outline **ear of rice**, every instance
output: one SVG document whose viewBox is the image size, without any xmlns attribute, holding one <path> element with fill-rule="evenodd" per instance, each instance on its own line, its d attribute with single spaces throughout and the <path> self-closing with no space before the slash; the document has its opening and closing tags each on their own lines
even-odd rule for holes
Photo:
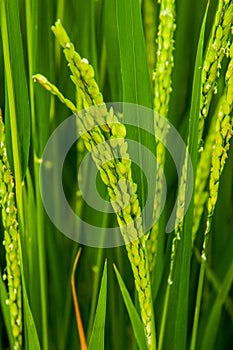
<svg viewBox="0 0 233 350">
<path fill-rule="evenodd" d="M 2 221 L 4 229 L 4 239 L 3 243 L 6 253 L 6 273 L 3 278 L 7 280 L 8 290 L 8 298 L 6 301 L 9 307 L 11 327 L 12 327 L 12 334 L 15 340 L 14 349 L 21 349 L 22 345 L 22 309 L 21 305 L 22 301 L 21 288 L 21 279 L 20 264 L 18 244 L 19 234 L 17 216 L 17 211 L 15 203 L 14 190 L 14 182 L 7 156 L 5 140 L 5 129 L 2 118 L 1 111 L 0 112 L 0 160 L 1 164 L 0 179 L 0 204 L 2 211 Z"/>
</svg>

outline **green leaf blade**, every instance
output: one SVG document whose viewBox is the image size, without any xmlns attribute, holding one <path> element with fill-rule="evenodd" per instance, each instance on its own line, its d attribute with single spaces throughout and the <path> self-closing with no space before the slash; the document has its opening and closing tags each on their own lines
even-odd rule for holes
<svg viewBox="0 0 233 350">
<path fill-rule="evenodd" d="M 122 84 L 122 101 L 132 103 L 140 106 L 144 106 L 151 109 L 151 118 L 144 118 L 140 111 L 134 110 L 134 118 L 139 127 L 137 128 L 127 128 L 127 138 L 134 139 L 138 144 L 137 149 L 141 165 L 143 156 L 140 145 L 142 144 L 155 153 L 155 137 L 148 137 L 143 129 L 151 130 L 152 136 L 154 135 L 154 116 L 152 112 L 153 101 L 150 77 L 148 67 L 144 37 L 140 6 L 139 2 L 119 0 L 118 2 L 114 1 L 116 9 L 116 21 L 120 60 L 120 69 Z M 133 165 L 133 177 L 138 186 L 138 195 L 142 209 L 146 200 L 147 187 L 142 171 Z M 151 178 L 147 180 L 152 182 L 155 177 L 155 166 L 145 159 L 144 166 L 151 168 Z M 124 107 L 124 114 L 133 112 Z M 130 146 L 129 151 L 130 154 Z"/>
<path fill-rule="evenodd" d="M 96 312 L 94 322 L 93 328 L 88 348 L 90 350 L 104 350 L 104 345 L 105 327 L 106 309 L 107 287 L 107 262 L 105 262 L 102 278 L 99 296 Z"/>
<path fill-rule="evenodd" d="M 9 50 L 10 60 L 7 62 L 5 58 L 5 70 L 10 70 L 12 78 L 13 91 L 9 91 L 9 85 L 8 88 L 7 99 L 6 104 L 12 104 L 12 99 L 14 99 L 18 137 L 19 149 L 19 156 L 21 168 L 21 177 L 23 180 L 28 163 L 30 140 L 30 112 L 29 103 L 28 88 L 24 60 L 24 50 L 22 41 L 22 37 L 19 18 L 19 5 L 17 0 L 5 2 L 7 30 L 3 35 L 8 36 Z M 10 119 L 14 117 L 9 113 L 6 114 L 6 124 L 11 126 Z M 7 131 L 8 147 L 10 146 L 10 133 Z M 13 168 L 13 160 L 10 159 L 12 170 Z M 7 79 L 6 84 L 10 83 Z M 14 158 L 17 155 L 13 154 Z"/>
<path fill-rule="evenodd" d="M 177 314 L 175 326 L 175 344 L 174 349 L 185 350 L 187 346 L 188 311 L 189 303 L 189 293 L 190 273 L 191 253 L 191 249 L 193 214 L 193 194 L 192 199 L 184 221 L 184 226 L 182 244 L 182 251 L 181 264 L 179 265 L 181 280 L 180 278 L 178 297 L 177 310 Z M 189 125 L 188 145 L 188 149 L 192 162 L 192 166 L 194 174 L 194 180 L 195 182 L 195 177 L 198 155 L 198 125 L 200 108 L 201 88 L 201 76 L 202 72 L 201 68 L 203 63 L 203 56 L 204 38 L 208 9 L 207 5 L 201 28 L 197 51 L 194 72 L 193 89 L 190 114 Z"/>
<path fill-rule="evenodd" d="M 140 350 L 144 350 L 147 348 L 146 341 L 145 339 L 143 326 L 140 318 L 134 305 L 132 301 L 129 293 L 126 287 L 120 274 L 115 265 L 114 266 L 114 267 L 117 279 L 124 301 L 132 326 L 137 343 Z"/>
<path fill-rule="evenodd" d="M 0 308 L 1 308 L 4 321 L 7 333 L 10 346 L 13 350 L 14 344 L 14 340 L 12 332 L 11 324 L 10 320 L 10 316 L 9 307 L 6 302 L 7 298 L 7 293 L 5 285 L 2 278 L 1 271 L 0 273 Z"/>
</svg>

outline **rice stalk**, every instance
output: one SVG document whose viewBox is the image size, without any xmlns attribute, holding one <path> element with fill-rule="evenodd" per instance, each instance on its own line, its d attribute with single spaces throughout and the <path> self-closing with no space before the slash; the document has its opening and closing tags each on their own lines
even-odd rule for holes
<svg viewBox="0 0 233 350">
<path fill-rule="evenodd" d="M 229 0 L 220 0 L 218 3 L 218 7 L 216 12 L 214 24 L 212 28 L 212 33 L 208 45 L 202 71 L 202 92 L 201 101 L 199 122 L 198 137 L 198 143 L 201 151 L 202 142 L 202 138 L 204 127 L 204 123 L 209 111 L 210 106 L 213 95 L 217 93 L 217 81 L 220 75 L 221 64 L 224 56 L 229 54 L 230 34 L 231 29 L 233 22 L 233 3 Z"/>
<path fill-rule="evenodd" d="M 218 112 L 218 117 L 216 123 L 216 132 L 214 145 L 212 151 L 212 166 L 210 175 L 209 186 L 209 196 L 207 205 L 207 209 L 208 213 L 204 240 L 202 256 L 203 260 L 206 260 L 206 251 L 209 233 L 211 229 L 211 224 L 212 218 L 215 208 L 218 196 L 218 191 L 220 178 L 224 168 L 227 157 L 228 152 L 230 145 L 230 140 L 232 136 L 232 128 L 233 124 L 232 119 L 233 97 L 233 44 L 231 44 L 230 51 L 230 62 L 226 74 L 226 84 L 225 95 Z"/>
<path fill-rule="evenodd" d="M 153 71 L 155 66 L 156 54 L 156 47 L 155 43 L 156 31 L 156 19 L 157 9 L 156 4 L 154 0 L 144 0 L 142 4 L 143 20 L 144 33 L 145 39 L 147 58 L 148 64 L 148 68 L 151 78 L 152 78 Z"/>
<path fill-rule="evenodd" d="M 206 137 L 204 145 L 200 155 L 196 172 L 194 199 L 193 225 L 192 232 L 192 242 L 194 243 L 201 219 L 204 211 L 205 205 L 208 199 L 208 192 L 207 185 L 210 173 L 211 167 L 211 163 L 212 151 L 215 139 L 215 130 L 217 114 L 219 107 L 217 107 L 217 111 L 213 117 L 208 133 Z M 221 97 L 219 104 L 220 105 L 224 97 Z"/>
<path fill-rule="evenodd" d="M 175 0 L 161 0 L 160 10 L 159 17 L 159 24 L 157 38 L 157 51 L 156 64 L 155 71 L 153 76 L 154 84 L 154 110 L 164 117 L 166 117 L 168 112 L 169 106 L 170 94 L 172 90 L 172 81 L 171 76 L 174 63 L 173 50 L 174 52 L 174 33 L 176 28 L 175 19 Z"/>
<path fill-rule="evenodd" d="M 1 32 L 2 36 L 4 64 L 6 80 L 7 84 L 6 85 L 7 89 L 6 90 L 8 95 L 9 111 L 11 117 L 10 120 L 10 125 L 12 137 L 12 151 L 14 155 L 13 159 L 13 163 L 15 178 L 15 188 L 16 196 L 18 207 L 18 213 L 22 227 L 23 225 L 23 217 L 22 212 L 23 208 L 22 197 L 22 191 L 21 174 L 22 170 L 19 158 L 20 153 L 19 148 L 19 139 L 17 127 L 16 105 L 13 79 L 11 62 L 10 57 L 10 50 L 8 30 L 8 26 L 6 18 L 6 6 L 5 1 L 1 1 L 0 4 Z"/>
<path fill-rule="evenodd" d="M 43 76 L 38 74 L 33 77 L 35 81 L 39 82 L 44 88 L 56 96 L 75 114 L 82 104 L 84 110 L 85 118 L 84 119 L 77 113 L 79 130 L 85 132 L 82 136 L 85 146 L 88 151 L 92 151 L 92 156 L 95 163 L 100 172 L 101 179 L 107 187 L 109 197 L 117 216 L 118 223 L 125 241 L 129 259 L 133 272 L 136 287 L 138 294 L 141 313 L 148 349 L 156 349 L 154 317 L 149 270 L 146 248 L 146 242 L 143 235 L 142 226 L 141 210 L 137 195 L 137 185 L 133 182 L 131 168 L 131 161 L 127 152 L 128 145 L 124 140 L 126 133 L 125 126 L 119 122 L 112 108 L 108 112 L 103 100 L 103 97 L 95 80 L 93 67 L 88 63 L 87 59 L 82 59 L 75 49 L 59 20 L 52 29 L 61 46 L 64 48 L 64 53 L 70 69 L 72 73 L 71 78 L 76 87 L 77 96 L 79 96 L 80 105 L 77 108 L 73 103 L 63 96 L 61 92 Z M 95 121 L 96 116 L 87 111 L 89 106 L 98 106 L 98 120 L 102 126 L 96 126 Z M 103 154 L 107 162 L 102 166 Z M 110 140 L 110 147 L 106 141 Z M 128 223 L 128 228 L 124 228 Z M 132 238 L 135 239 L 129 243 Z M 91 130 L 87 131 L 91 126 Z"/>
<path fill-rule="evenodd" d="M 4 239 L 3 243 L 6 253 L 6 274 L 3 275 L 3 279 L 7 280 L 8 288 L 8 298 L 6 302 L 9 307 L 10 319 L 14 341 L 14 350 L 22 349 L 22 311 L 21 278 L 20 263 L 18 242 L 19 236 L 17 213 L 14 194 L 14 182 L 7 156 L 5 140 L 5 129 L 2 118 L 1 111 L 0 109 L 0 161 L 1 165 L 0 180 L 0 204 L 2 211 L 2 220 L 4 231 Z"/>
<path fill-rule="evenodd" d="M 174 33 L 176 28 L 175 19 L 175 0 L 161 0 L 161 3 L 159 17 L 159 24 L 157 38 L 157 54 L 155 71 L 153 75 L 154 91 L 154 98 L 153 102 L 154 110 L 160 115 L 166 118 L 169 108 L 170 95 L 172 91 L 172 71 L 174 64 L 174 59 L 173 55 L 174 47 Z M 162 180 L 166 151 L 165 146 L 160 141 L 156 140 L 156 155 L 159 166 L 156 175 L 156 187 L 154 205 L 154 218 L 156 218 L 156 214 L 160 206 L 162 195 Z M 156 222 L 151 229 L 150 238 L 147 243 L 148 247 L 150 266 L 151 273 L 154 269 L 156 255 L 157 238 L 159 231 L 159 222 Z M 163 129 L 163 140 L 166 140 L 167 129 Z M 155 123 L 155 134 L 156 136 L 156 131 L 160 126 Z"/>
<path fill-rule="evenodd" d="M 186 148 L 186 153 L 182 169 L 181 177 L 179 186 L 178 197 L 176 212 L 175 225 L 174 236 L 172 240 L 169 271 L 167 282 L 167 286 L 166 291 L 161 325 L 159 341 L 158 349 L 161 350 L 163 349 L 163 344 L 165 333 L 165 329 L 167 318 L 169 298 L 170 298 L 171 287 L 173 284 L 173 279 L 174 269 L 178 243 L 180 241 L 183 228 L 183 219 L 184 215 L 186 188 L 186 182 L 188 166 L 188 151 Z"/>
<path fill-rule="evenodd" d="M 169 305 L 171 289 L 173 281 L 175 262 L 182 278 L 178 283 L 177 278 L 175 292 L 178 288 L 178 299 L 177 306 L 173 307 L 173 310 L 176 314 L 176 321 L 174 333 L 175 348 L 180 348 L 184 349 L 187 345 L 188 299 L 188 288 L 190 271 L 191 229 L 192 218 L 192 198 L 191 201 L 191 206 L 187 213 L 185 224 L 183 221 L 185 210 L 186 199 L 188 196 L 187 185 L 189 181 L 190 170 L 193 168 L 195 175 L 197 148 L 197 139 L 198 121 L 197 117 L 199 113 L 201 78 L 201 73 L 199 69 L 200 63 L 202 60 L 202 55 L 204 39 L 204 35 L 207 15 L 208 5 L 202 22 L 195 63 L 192 94 L 193 93 L 191 104 L 189 121 L 188 144 L 185 151 L 185 157 L 182 166 L 182 171 L 179 184 L 176 208 L 175 226 L 171 249 L 170 266 L 163 309 L 160 340 L 158 348 L 162 350 Z M 182 237 L 183 243 L 181 253 L 181 263 L 176 262 L 177 258 L 178 243 Z M 194 164 L 189 164 L 189 153 Z M 183 337 L 180 338 L 182 333 Z"/>
<path fill-rule="evenodd" d="M 207 217 L 201 257 L 202 258 L 198 284 L 196 304 L 194 319 L 191 345 L 191 349 L 194 350 L 196 342 L 198 324 L 203 288 L 207 258 L 207 252 L 209 236 L 211 229 L 212 219 L 217 201 L 220 178 L 224 168 L 230 144 L 230 140 L 232 136 L 232 131 L 233 123 L 232 119 L 233 97 L 233 44 L 231 44 L 229 52 L 230 60 L 226 73 L 225 79 L 226 81 L 226 85 L 223 99 L 218 111 L 218 115 L 216 123 L 216 130 L 214 144 L 212 150 L 211 170 L 209 182 L 209 195 L 207 205 Z"/>
</svg>

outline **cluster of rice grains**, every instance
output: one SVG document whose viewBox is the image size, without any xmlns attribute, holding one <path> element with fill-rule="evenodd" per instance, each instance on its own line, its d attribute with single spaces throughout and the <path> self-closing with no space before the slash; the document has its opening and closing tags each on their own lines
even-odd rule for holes
<svg viewBox="0 0 233 350">
<path fill-rule="evenodd" d="M 232 101 L 233 95 L 232 84 L 233 80 L 232 57 L 233 53 L 232 36 L 231 32 L 233 24 L 233 5 L 231 1 L 227 0 L 219 1 L 211 36 L 208 45 L 203 66 L 202 75 L 202 90 L 199 122 L 198 139 L 200 153 L 200 159 L 198 164 L 195 188 L 194 209 L 194 214 L 193 241 L 194 241 L 203 211 L 203 206 L 208 199 L 207 209 L 208 213 L 207 224 L 204 241 L 202 257 L 206 260 L 206 249 L 207 239 L 210 228 L 211 217 L 213 214 L 217 199 L 220 176 L 223 170 L 229 147 L 229 143 L 232 133 Z M 202 138 L 204 127 L 204 123 L 209 111 L 213 95 L 217 93 L 217 88 L 221 67 L 221 63 L 224 57 L 228 57 L 229 61 L 225 77 L 225 89 L 219 101 L 216 113 L 211 120 L 211 124 L 204 144 Z M 209 178 L 209 189 L 204 188 Z"/>
<path fill-rule="evenodd" d="M 195 186 L 194 209 L 194 219 L 196 220 L 193 225 L 192 240 L 194 242 L 203 212 L 203 206 L 207 203 L 207 216 L 201 255 L 201 266 L 199 276 L 196 303 L 193 327 L 191 349 L 195 349 L 197 336 L 197 327 L 201 305 L 201 295 L 203 287 L 207 260 L 209 234 L 211 230 L 212 219 L 217 201 L 220 178 L 225 165 L 232 135 L 232 129 L 233 125 L 232 118 L 233 96 L 233 53 L 232 34 L 231 32 L 233 24 L 233 4 L 229 1 L 220 1 L 218 5 L 218 10 L 216 15 L 215 24 L 217 24 L 209 43 L 206 55 L 203 69 L 202 92 L 202 99 L 199 129 L 199 145 L 201 154 L 197 169 L 197 174 Z M 218 104 L 215 115 L 212 117 L 211 124 L 203 146 L 202 136 L 204 127 L 204 121 L 207 116 L 211 102 L 213 93 L 217 91 L 217 82 L 221 65 L 222 55 L 226 55 L 228 62 L 225 78 L 225 85 L 224 90 Z M 211 82 L 207 90 L 205 86 L 205 80 Z M 218 45 L 218 51 L 213 52 Z M 217 67 L 214 62 L 218 62 Z"/>
<path fill-rule="evenodd" d="M 212 98 L 214 93 L 217 94 L 217 82 L 220 75 L 221 64 L 224 57 L 228 52 L 229 48 L 229 40 L 230 32 L 232 27 L 233 9 L 233 3 L 229 0 L 221 0 L 219 1 L 211 36 L 209 41 L 205 59 L 202 72 L 202 90 L 199 125 L 198 141 L 200 146 L 201 146 L 203 130 L 204 130 L 204 121 L 208 114 Z"/>
<path fill-rule="evenodd" d="M 232 118 L 233 96 L 233 44 L 231 44 L 229 51 L 230 61 L 226 72 L 225 81 L 226 85 L 224 93 L 218 110 L 215 133 L 214 142 L 212 150 L 212 154 L 209 184 L 209 196 L 207 206 L 208 215 L 203 246 L 202 258 L 206 260 L 206 247 L 211 225 L 211 219 L 214 212 L 217 200 L 220 177 L 224 168 L 230 144 L 230 140 L 232 136 L 232 129 L 233 125 Z"/>
<path fill-rule="evenodd" d="M 227 158 L 227 152 L 229 148 L 229 143 L 232 133 L 232 100 L 233 96 L 232 83 L 232 57 L 233 51 L 231 42 L 232 36 L 231 31 L 233 23 L 233 4 L 227 0 L 219 1 L 214 23 L 205 56 L 202 72 L 202 83 L 198 135 L 198 146 L 200 154 L 197 169 L 194 196 L 194 211 L 192 237 L 192 242 L 194 243 L 206 202 L 208 199 L 207 210 L 207 221 L 203 244 L 202 259 L 206 261 L 206 248 L 211 225 L 211 220 L 217 199 L 220 176 L 223 170 L 225 162 Z M 221 63 L 225 55 L 230 58 L 225 79 L 225 90 L 219 101 L 217 109 L 215 113 L 212 117 L 208 133 L 204 142 L 202 138 L 205 124 L 205 120 L 208 115 L 213 95 L 217 93 L 218 78 L 220 77 Z M 182 170 L 182 174 L 178 197 L 178 202 L 176 218 L 179 222 L 179 213 L 182 213 L 182 209 L 185 198 L 184 199 L 185 190 L 184 186 L 187 173 L 187 164 L 185 163 Z M 175 257 L 177 240 L 179 240 L 183 225 L 182 222 L 176 227 L 172 247 L 172 251 L 170 267 L 170 272 L 168 282 L 172 284 L 172 273 Z M 210 186 L 207 187 L 208 181 Z"/>
<path fill-rule="evenodd" d="M 200 156 L 197 168 L 194 196 L 194 210 L 192 240 L 194 243 L 206 202 L 208 199 L 208 213 L 207 224 L 203 246 L 202 258 L 206 259 L 206 246 L 211 224 L 211 219 L 217 199 L 218 189 L 220 177 L 226 160 L 230 137 L 232 132 L 230 115 L 232 111 L 232 84 L 231 80 L 232 68 L 232 56 L 231 31 L 233 23 L 233 5 L 230 0 L 219 1 L 211 34 L 205 56 L 202 72 L 202 81 L 200 110 L 198 134 L 198 144 Z M 204 143 L 202 139 L 205 124 L 205 120 L 208 115 L 213 95 L 217 93 L 217 88 L 218 78 L 220 77 L 221 63 L 225 56 L 230 57 L 230 61 L 228 67 L 225 81 L 226 85 L 226 89 L 219 102 L 217 111 L 212 118 L 207 136 Z M 176 216 L 176 220 L 181 223 L 176 226 L 174 239 L 173 239 L 169 278 L 167 279 L 170 285 L 172 282 L 172 273 L 176 251 L 177 240 L 179 240 L 183 225 L 178 216 L 182 217 L 185 189 L 185 181 L 187 174 L 187 161 L 183 166 L 180 186 L 178 196 L 178 202 Z M 209 179 L 209 189 L 205 188 Z"/>
<path fill-rule="evenodd" d="M 141 220 L 141 211 L 137 195 L 137 185 L 133 182 L 131 170 L 131 163 L 127 149 L 127 144 L 124 140 L 126 133 L 125 126 L 119 122 L 113 110 L 108 111 L 104 103 L 102 95 L 94 78 L 94 71 L 92 67 L 85 58 L 83 60 L 75 50 L 59 20 L 52 29 L 61 46 L 64 48 L 64 53 L 70 69 L 72 73 L 71 78 L 76 87 L 77 95 L 77 107 L 63 96 L 54 85 L 49 82 L 46 78 L 39 74 L 34 76 L 34 80 L 38 82 L 46 89 L 57 96 L 72 112 L 76 112 L 82 108 L 86 109 L 85 118 L 80 118 L 80 112 L 78 115 L 78 128 L 84 132 L 82 138 L 88 151 L 92 151 L 92 155 L 96 165 L 99 169 L 102 180 L 107 187 L 109 196 L 114 208 L 121 231 L 126 243 L 126 247 L 134 275 L 135 283 L 138 294 L 141 313 L 148 349 L 155 349 L 155 332 L 153 308 L 150 279 L 145 242 L 145 237 L 143 236 Z M 95 122 L 95 116 L 91 114 L 91 109 L 88 111 L 89 106 L 97 106 L 98 114 L 98 126 Z M 105 160 L 103 165 L 103 156 L 104 154 Z M 133 238 L 134 240 L 129 242 Z"/>
<path fill-rule="evenodd" d="M 156 42 L 157 48 L 155 67 L 152 78 L 153 78 L 153 83 L 154 97 L 153 104 L 155 112 L 163 117 L 167 117 L 169 106 L 170 96 L 172 89 L 172 71 L 174 64 L 173 49 L 174 51 L 174 33 L 176 28 L 175 19 L 175 0 L 161 0 L 160 3 L 159 22 Z M 154 204 L 154 218 L 155 218 L 160 206 L 163 188 L 161 188 L 162 184 L 163 169 L 165 164 L 165 158 L 166 150 L 164 146 L 160 141 L 156 140 L 156 157 L 159 164 L 156 175 L 156 190 Z M 150 237 L 147 243 L 151 274 L 154 269 L 156 257 L 158 232 L 159 232 L 159 220 L 153 226 L 151 230 Z M 167 129 L 162 130 L 160 126 L 155 121 L 155 135 L 157 128 L 160 128 L 160 132 L 163 133 L 163 140 L 166 140 Z"/>
<path fill-rule="evenodd" d="M 12 333 L 14 341 L 14 350 L 22 349 L 22 326 L 21 289 L 20 264 L 18 242 L 18 237 L 19 233 L 18 229 L 17 212 L 15 204 L 14 191 L 14 183 L 9 164 L 6 150 L 4 126 L 1 113 L 0 115 L 0 160 L 1 164 L 0 181 L 0 201 L 2 221 L 4 232 L 4 239 L 3 243 L 6 253 L 6 272 L 3 276 L 3 280 L 7 280 L 8 290 L 8 298 L 6 302 L 9 307 L 10 319 L 12 329 Z"/>
<path fill-rule="evenodd" d="M 107 110 L 103 97 L 95 80 L 93 68 L 86 59 L 79 56 L 59 20 L 52 29 L 62 47 L 71 72 L 71 78 L 76 88 L 76 100 L 75 104 L 63 96 L 61 92 L 43 76 L 38 74 L 34 76 L 35 81 L 39 82 L 42 86 L 56 96 L 74 113 L 85 110 L 85 118 L 80 117 L 78 112 L 78 128 L 83 131 L 82 141 L 87 150 L 91 152 L 103 182 L 107 187 L 109 197 L 117 216 L 118 223 L 126 243 L 126 247 L 134 276 L 147 343 L 148 349 L 156 349 L 156 343 L 153 305 L 151 291 L 150 273 L 154 270 L 159 228 L 158 223 L 153 227 L 148 240 L 142 233 L 141 216 L 141 210 L 137 194 L 137 187 L 132 178 L 131 163 L 125 140 L 126 132 L 124 125 L 120 123 L 113 109 Z M 232 111 L 233 81 L 233 47 L 230 43 L 233 13 L 233 4 L 228 0 L 219 0 L 218 6 L 210 38 L 206 52 L 202 72 L 202 83 L 198 138 L 198 145 L 200 152 L 195 188 L 194 209 L 193 243 L 197 232 L 205 203 L 208 201 L 208 215 L 203 247 L 202 258 L 206 260 L 206 245 L 211 223 L 211 219 L 217 199 L 219 181 L 227 156 L 232 129 L 231 115 Z M 172 88 L 172 78 L 175 20 L 175 0 L 161 0 L 156 48 L 157 52 L 155 61 L 151 53 L 156 51 L 152 42 L 153 32 L 147 24 L 151 22 L 151 18 L 144 19 L 145 34 L 148 42 L 149 67 L 155 66 L 155 71 L 152 77 L 154 92 L 154 110 L 164 117 L 168 115 L 170 95 Z M 177 244 L 183 229 L 181 219 L 183 215 L 185 196 L 185 187 L 187 171 L 187 156 L 183 165 L 176 216 L 177 227 L 175 231 L 172 246 L 168 286 L 172 286 L 172 277 Z M 205 141 L 202 140 L 206 117 L 208 116 L 213 95 L 217 92 L 217 83 L 220 73 L 221 63 L 225 55 L 230 58 L 225 78 L 225 90 L 219 101 L 216 117 L 212 117 L 212 123 Z M 160 171 L 156 175 L 156 196 L 154 204 L 154 213 L 158 210 L 161 199 L 161 181 L 162 173 L 165 162 L 165 148 L 160 142 L 156 141 L 156 156 L 160 166 Z M 90 106 L 96 106 L 98 113 L 98 125 L 96 125 L 95 115 L 91 113 Z M 151 1 L 144 1 L 150 10 L 152 5 Z M 150 13 L 145 6 L 144 14 Z M 164 139 L 168 130 L 164 130 Z M 209 189 L 206 188 L 209 180 Z M 133 236 L 134 240 L 129 242 Z"/>
</svg>

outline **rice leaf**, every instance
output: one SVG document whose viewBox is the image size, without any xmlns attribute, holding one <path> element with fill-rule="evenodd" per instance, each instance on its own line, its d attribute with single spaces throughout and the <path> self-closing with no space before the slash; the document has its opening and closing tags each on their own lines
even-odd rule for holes
<svg viewBox="0 0 233 350">
<path fill-rule="evenodd" d="M 149 72 L 148 69 L 143 30 L 140 8 L 139 2 L 120 0 L 116 2 L 116 17 L 120 56 L 121 71 L 123 90 L 123 102 L 130 102 L 150 107 L 152 107 L 152 96 Z"/>
<path fill-rule="evenodd" d="M 135 306 L 134 305 L 131 298 L 129 293 L 120 274 L 115 265 L 114 266 L 114 267 L 117 279 L 122 295 L 132 326 L 137 343 L 140 350 L 143 350 L 147 348 L 146 342 L 145 340 L 144 331 L 142 323 Z"/>
<path fill-rule="evenodd" d="M 107 72 L 110 89 L 111 96 L 110 97 L 112 101 L 122 101 L 122 78 L 119 72 L 121 68 L 120 63 L 120 51 L 118 37 L 116 12 L 116 8 L 115 1 L 111 0 L 107 2 L 104 0 L 103 11 L 103 30 L 106 48 L 106 62 L 111 62 L 111 64 L 107 64 Z M 113 14 L 112 15 L 111 21 L 109 21 L 109 13 Z M 108 97 L 107 92 L 103 91 L 104 96 Z M 111 44 L 114 42 L 114 45 Z"/>
<path fill-rule="evenodd" d="M 83 57 L 88 57 L 94 69 L 95 73 L 95 78 L 98 82 L 99 79 L 98 74 L 99 73 L 98 68 L 97 48 L 96 45 L 96 33 L 97 27 L 95 21 L 95 0 L 90 0 L 86 2 L 79 0 L 78 10 L 76 14 L 77 23 L 80 23 L 77 27 L 79 42 L 78 44 L 80 52 L 82 53 Z M 87 34 L 82 36 L 83 31 Z"/>
<path fill-rule="evenodd" d="M 25 183 L 26 185 L 23 189 L 24 213 L 24 219 L 25 225 L 24 230 L 20 237 L 21 241 L 22 256 L 24 269 L 24 274 L 25 284 L 27 287 L 28 295 L 30 295 L 30 304 L 31 310 L 34 316 L 37 320 L 38 334 L 41 330 L 39 326 L 40 322 L 41 312 L 41 304 L 37 302 L 40 295 L 40 281 L 38 263 L 38 246 L 37 235 L 38 219 L 36 213 L 36 207 L 34 190 L 33 185 L 33 181 L 30 174 L 29 169 L 26 174 Z M 27 214 L 30 212 L 30 215 Z"/>
<path fill-rule="evenodd" d="M 10 346 L 10 348 L 12 348 L 13 350 L 14 344 L 15 342 L 12 334 L 12 330 L 10 320 L 9 306 L 6 304 L 6 300 L 8 299 L 6 288 L 2 278 L 1 271 L 0 272 L 0 305 L 2 312 L 3 318 L 5 325 L 7 333 Z"/>
<path fill-rule="evenodd" d="M 184 229 L 182 243 L 182 258 L 180 266 L 180 278 L 178 299 L 177 306 L 177 314 L 175 326 L 175 344 L 174 348 L 178 350 L 186 349 L 188 320 L 189 294 L 190 272 L 192 232 L 193 208 L 193 194 L 192 199 L 184 221 Z M 198 126 L 200 105 L 201 87 L 201 69 L 203 61 L 203 52 L 205 28 L 208 10 L 208 5 L 203 20 L 200 33 L 195 64 L 193 85 L 191 106 L 189 124 L 188 146 L 188 150 L 191 157 L 194 174 L 194 178 L 195 180 L 195 175 L 197 163 L 198 149 Z"/>
<path fill-rule="evenodd" d="M 22 257 L 22 253 L 21 255 L 21 266 L 22 286 L 23 303 L 24 315 L 24 326 L 25 346 L 25 350 L 31 350 L 29 349 L 37 350 L 41 350 L 40 342 L 39 341 L 37 332 L 33 316 L 31 310 L 28 298 L 25 281 L 24 275 Z"/>
<path fill-rule="evenodd" d="M 8 100 L 6 102 L 9 106 L 9 113 L 6 114 L 6 125 L 8 125 L 7 139 L 8 147 L 12 147 L 14 157 L 19 158 L 21 171 L 21 180 L 24 177 L 28 163 L 30 140 L 30 115 L 28 91 L 27 81 L 25 72 L 24 57 L 22 41 L 22 37 L 19 19 L 19 7 L 18 0 L 14 0 L 12 1 L 2 1 L 2 10 L 5 11 L 5 21 L 2 17 L 2 31 L 4 54 L 4 63 L 6 75 L 6 82 L 7 96 Z M 11 142 L 17 142 L 16 135 L 12 127 L 13 122 L 17 130 L 18 146 L 15 148 Z M 14 162 L 12 158 L 9 159 L 12 170 Z M 18 147 L 18 154 L 14 153 Z M 10 132 L 9 125 L 11 128 L 11 135 Z M 12 154 L 10 151 L 8 155 Z"/>
<path fill-rule="evenodd" d="M 116 2 L 114 1 L 116 8 L 116 21 L 120 59 L 120 68 L 122 80 L 122 102 L 128 102 L 152 108 L 153 103 L 150 77 L 148 68 L 142 21 L 140 3 L 132 0 L 126 1 L 120 0 Z M 142 158 L 140 144 L 142 144 L 153 152 L 155 153 L 155 146 L 154 137 L 149 137 L 141 128 L 127 128 L 127 137 L 135 140 L 138 144 L 139 159 Z M 138 195 L 141 202 L 141 206 L 143 209 L 146 198 L 146 183 L 141 170 L 133 166 L 134 179 L 137 183 L 138 187 Z M 154 135 L 153 113 L 151 114 L 151 118 L 144 118 L 139 112 L 135 111 L 135 119 L 138 125 L 144 127 L 142 126 L 147 125 Z M 151 164 L 146 158 L 144 167 L 150 167 L 151 171 L 151 179 L 146 179 L 149 181 L 155 177 L 155 165 Z M 148 212 L 148 216 L 152 214 Z"/>
<path fill-rule="evenodd" d="M 107 262 L 105 262 L 102 278 L 99 296 L 96 312 L 94 322 L 93 328 L 88 348 L 90 350 L 104 350 L 104 345 L 105 325 L 106 309 L 107 287 Z"/>
<path fill-rule="evenodd" d="M 223 305 L 226 300 L 227 297 L 233 282 L 233 263 L 232 261 L 231 265 L 228 270 L 226 276 L 221 285 L 221 287 L 216 298 L 211 310 L 209 317 L 208 322 L 205 326 L 205 330 L 204 335 L 202 339 L 200 349 L 203 350 L 208 348 L 209 349 L 214 349 L 215 344 L 219 326 L 222 310 Z"/>
</svg>

